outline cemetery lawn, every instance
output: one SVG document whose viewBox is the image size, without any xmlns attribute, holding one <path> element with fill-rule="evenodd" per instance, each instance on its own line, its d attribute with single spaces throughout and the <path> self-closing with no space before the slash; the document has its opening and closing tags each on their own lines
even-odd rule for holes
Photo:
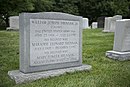
<svg viewBox="0 0 130 87">
<path fill-rule="evenodd" d="M 97 29 L 89 30 L 89 29 L 83 31 L 83 41 L 82 39 L 83 47 L 82 52 L 83 64 L 88 64 L 92 65 L 92 70 L 89 72 L 85 71 L 72 73 L 67 73 L 58 77 L 51 77 L 46 79 L 42 79 L 35 81 L 23 84 L 19 84 L 17 85 L 8 77 L 7 72 L 11 70 L 14 70 L 19 69 L 19 33 L 15 31 L 0 31 L 0 87 L 130 87 L 130 61 L 123 61 L 125 62 L 109 59 L 105 57 L 105 52 L 109 50 L 112 50 L 114 35 L 113 33 L 102 33 L 102 31 L 101 29 Z"/>
</svg>

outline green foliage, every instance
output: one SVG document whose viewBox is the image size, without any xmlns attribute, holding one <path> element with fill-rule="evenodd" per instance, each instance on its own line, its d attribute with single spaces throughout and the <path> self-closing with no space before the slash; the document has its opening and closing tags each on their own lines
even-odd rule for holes
<svg viewBox="0 0 130 87">
<path fill-rule="evenodd" d="M 130 5 L 128 1 L 126 0 L 117 1 L 119 0 L 113 0 L 115 1 L 110 2 L 110 6 L 114 14 L 112 15 L 119 14 L 120 14 L 124 16 L 127 16 L 129 12 L 129 5 Z"/>
<path fill-rule="evenodd" d="M 112 33 L 104 33 L 100 32 L 103 30 L 99 29 L 97 29 L 91 30 L 93 29 L 83 30 L 83 39 L 82 41 L 83 45 L 82 50 L 82 54 L 83 64 L 88 64 L 92 65 L 92 69 L 90 72 L 82 71 L 83 72 L 67 73 L 66 74 L 56 77 L 51 77 L 46 79 L 42 79 L 24 84 L 17 84 L 16 86 L 15 82 L 10 79 L 7 74 L 8 71 L 13 70 L 19 69 L 19 34 L 18 32 L 10 31 L 12 32 L 6 31 L 0 31 L 0 87 L 130 87 L 130 61 L 122 61 L 122 62 L 106 58 L 105 56 L 105 52 L 109 50 L 112 50 L 113 44 L 113 38 L 114 34 Z"/>
<path fill-rule="evenodd" d="M 81 0 L 80 3 L 79 12 L 80 10 L 80 15 L 85 16 L 83 17 L 87 17 L 91 20 L 89 21 L 96 21 L 97 18 L 101 16 L 113 16 L 118 14 L 119 16 L 119 14 L 126 17 L 129 15 L 129 11 L 130 1 L 126 0 L 119 0 L 121 1 L 117 0 Z"/>
<path fill-rule="evenodd" d="M 79 9 L 78 8 L 79 0 L 55 0 L 54 8 L 53 11 L 60 12 L 68 13 L 76 15 L 79 15 Z"/>
<path fill-rule="evenodd" d="M 31 2 L 29 1 L 31 0 L 0 0 L 0 14 L 8 14 L 13 15 L 18 13 L 19 12 L 25 11 L 29 11 L 33 9 L 33 6 Z"/>
<path fill-rule="evenodd" d="M 18 15 L 20 12 L 33 10 L 34 8 L 32 2 L 31 4 L 31 0 L 0 0 L 0 18 L 1 18 L 5 21 L 7 26 L 9 26 L 8 19 L 9 16 L 14 15 Z"/>
<path fill-rule="evenodd" d="M 31 12 L 46 12 L 50 11 L 59 12 L 69 13 L 72 14 L 79 15 L 78 5 L 77 5 L 79 1 L 77 0 L 78 1 L 72 0 L 33 0 L 34 7 L 35 9 Z"/>
<path fill-rule="evenodd" d="M 34 12 L 47 12 L 52 10 L 53 8 L 53 4 L 54 4 L 53 0 L 35 0 L 33 1 L 34 7 L 33 13 Z"/>
</svg>

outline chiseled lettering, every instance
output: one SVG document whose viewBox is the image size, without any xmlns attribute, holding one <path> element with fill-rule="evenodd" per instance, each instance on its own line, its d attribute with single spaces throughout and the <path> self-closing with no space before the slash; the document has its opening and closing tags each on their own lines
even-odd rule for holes
<svg viewBox="0 0 130 87">
<path fill-rule="evenodd" d="M 41 20 L 33 20 L 32 23 L 39 24 L 47 24 L 47 21 Z"/>
<path fill-rule="evenodd" d="M 32 46 L 48 46 L 48 43 L 32 43 Z"/>
</svg>

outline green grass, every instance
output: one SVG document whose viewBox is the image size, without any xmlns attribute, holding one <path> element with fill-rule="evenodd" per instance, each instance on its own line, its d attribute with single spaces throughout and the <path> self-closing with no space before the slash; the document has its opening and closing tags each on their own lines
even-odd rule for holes
<svg viewBox="0 0 130 87">
<path fill-rule="evenodd" d="M 109 59 L 105 57 L 105 52 L 109 50 L 112 50 L 113 42 L 113 38 L 114 34 L 112 33 L 101 33 L 103 32 L 99 29 L 94 29 L 96 30 L 84 30 L 83 33 L 83 41 L 82 39 L 83 47 L 82 51 L 83 59 L 83 64 L 88 64 L 92 65 L 93 68 L 92 71 L 88 72 L 85 71 L 81 72 L 69 73 L 62 75 L 58 77 L 51 77 L 47 79 L 42 79 L 24 84 L 17 85 L 8 77 L 7 72 L 10 70 L 15 70 L 19 68 L 19 34 L 20 33 L 11 31 L 12 32 L 6 31 L 0 31 L 0 87 L 130 87 L 130 61 L 126 61 L 122 62 L 115 60 Z"/>
</svg>

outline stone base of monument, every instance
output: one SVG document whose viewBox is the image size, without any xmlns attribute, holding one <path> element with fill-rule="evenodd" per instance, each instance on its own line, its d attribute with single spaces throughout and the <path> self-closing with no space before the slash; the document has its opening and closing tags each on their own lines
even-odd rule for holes
<svg viewBox="0 0 130 87">
<path fill-rule="evenodd" d="M 90 71 L 92 67 L 93 66 L 87 65 L 84 65 L 80 66 L 74 67 L 59 69 L 51 70 L 39 72 L 31 73 L 26 73 L 28 74 L 23 73 L 18 70 L 8 71 L 8 75 L 12 78 L 11 79 L 15 80 L 16 84 L 19 84 L 28 82 L 33 81 L 38 79 L 51 77 L 58 76 L 65 73 L 79 71 L 84 71 L 82 70 Z"/>
<path fill-rule="evenodd" d="M 18 31 L 20 29 L 16 28 L 7 27 L 6 30 L 9 31 L 13 30 L 14 31 Z"/>
<path fill-rule="evenodd" d="M 107 51 L 106 54 L 107 57 L 113 59 L 121 61 L 130 60 L 130 52 L 124 52 L 112 51 Z"/>
</svg>

